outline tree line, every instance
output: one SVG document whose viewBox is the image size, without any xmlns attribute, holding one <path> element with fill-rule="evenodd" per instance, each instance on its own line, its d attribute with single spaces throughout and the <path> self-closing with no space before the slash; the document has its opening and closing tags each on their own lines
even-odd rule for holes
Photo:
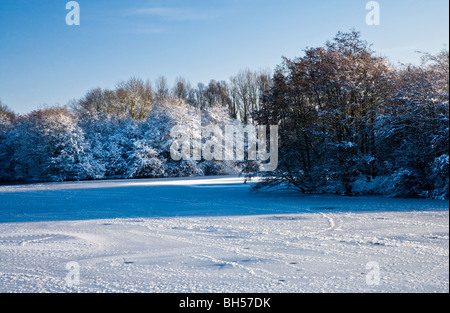
<svg viewBox="0 0 450 313">
<path fill-rule="evenodd" d="M 248 172 L 249 177 L 256 174 L 265 177 L 254 189 L 275 188 L 289 188 L 304 193 L 333 192 L 347 195 L 362 194 L 380 194 L 448 199 L 449 149 L 448 144 L 449 120 L 449 53 L 446 49 L 435 55 L 424 53 L 421 65 L 402 64 L 395 66 L 377 54 L 357 31 L 340 32 L 323 46 L 306 49 L 301 57 L 286 59 L 271 72 L 267 70 L 253 71 L 244 69 L 227 81 L 211 80 L 208 85 L 200 83 L 194 86 L 185 78 L 179 77 L 171 86 L 164 76 L 152 83 L 135 77 L 120 83 L 113 90 L 99 88 L 91 89 L 81 98 L 64 107 L 57 106 L 36 110 L 28 114 L 17 115 L 0 102 L 0 181 L 32 181 L 187 176 Z M 277 170 L 267 173 L 258 173 L 254 162 L 229 162 L 185 160 L 174 162 L 169 155 L 171 140 L 169 133 L 173 125 L 195 121 L 204 125 L 215 123 L 222 125 L 279 125 L 279 162 Z"/>
<path fill-rule="evenodd" d="M 252 123 L 252 112 L 259 109 L 262 96 L 270 87 L 271 79 L 271 74 L 269 70 L 254 71 L 246 69 L 231 77 L 229 82 L 212 80 L 206 85 L 200 82 L 194 87 L 185 77 L 177 77 L 171 87 L 166 77 L 162 76 L 156 79 L 154 83 L 134 77 L 126 81 L 119 82 L 114 90 L 96 88 L 88 91 L 82 99 L 73 101 L 71 105 L 72 109 L 80 113 L 87 112 L 93 112 L 126 116 L 138 121 L 146 120 L 154 106 L 166 101 L 183 101 L 190 106 L 202 110 L 219 105 L 227 108 L 230 116 L 245 123 Z"/>
</svg>

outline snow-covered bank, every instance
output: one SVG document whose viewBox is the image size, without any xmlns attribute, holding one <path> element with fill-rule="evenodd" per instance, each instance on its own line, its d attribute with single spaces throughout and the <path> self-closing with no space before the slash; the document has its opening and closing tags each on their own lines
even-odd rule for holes
<svg viewBox="0 0 450 313">
<path fill-rule="evenodd" d="M 99 182 L 96 188 L 86 183 L 70 183 L 85 188 L 67 188 L 68 184 L 46 184 L 41 187 L 33 186 L 2 187 L 0 194 L 0 292 L 449 292 L 449 222 L 448 201 L 439 201 L 390 199 L 375 197 L 300 196 L 290 193 L 249 194 L 249 185 L 215 179 L 215 181 L 177 183 L 160 186 L 131 185 L 107 186 Z M 66 264 L 78 264 L 79 282 L 71 280 L 71 270 Z"/>
<path fill-rule="evenodd" d="M 431 212 L 349 213 L 314 213 L 295 215 L 275 215 L 231 217 L 205 217 L 146 219 L 120 219 L 67 222 L 8 223 L 0 225 L 0 292 L 445 292 L 449 292 L 448 241 L 448 211 Z M 69 270 L 65 267 L 70 261 L 79 264 L 79 285 L 69 286 L 66 280 Z M 379 284 L 370 285 L 374 268 L 365 268 L 370 261 L 379 265 Z"/>
</svg>

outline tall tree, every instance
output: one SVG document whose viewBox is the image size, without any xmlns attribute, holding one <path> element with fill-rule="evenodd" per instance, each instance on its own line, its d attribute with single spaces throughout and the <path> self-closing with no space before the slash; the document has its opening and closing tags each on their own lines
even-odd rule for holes
<svg viewBox="0 0 450 313">
<path fill-rule="evenodd" d="M 269 119 L 267 115 L 275 114 L 277 120 L 271 117 L 272 122 L 281 125 L 280 165 L 275 175 L 276 179 L 268 179 L 268 183 L 286 183 L 303 192 L 316 190 L 330 180 L 340 181 L 340 190 L 347 195 L 352 193 L 352 184 L 357 175 L 376 176 L 372 163 L 375 150 L 373 126 L 376 114 L 383 104 L 383 88 L 389 80 L 390 70 L 388 62 L 382 58 L 376 56 L 367 43 L 361 39 L 359 33 L 353 31 L 349 33 L 339 32 L 333 41 L 326 43 L 325 47 L 307 49 L 304 56 L 292 60 L 285 58 L 283 64 L 274 75 L 272 87 L 263 99 L 262 107 L 258 115 L 257 122 Z"/>
</svg>

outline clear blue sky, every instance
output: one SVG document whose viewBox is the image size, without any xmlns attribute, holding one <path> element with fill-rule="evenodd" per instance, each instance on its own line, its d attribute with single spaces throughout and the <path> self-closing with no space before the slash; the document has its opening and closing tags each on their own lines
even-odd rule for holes
<svg viewBox="0 0 450 313">
<path fill-rule="evenodd" d="M 449 0 L 380 0 L 381 26 L 366 25 L 366 0 L 122 0 L 80 0 L 80 26 L 66 26 L 66 0 L 0 0 L 0 99 L 17 113 L 26 113 L 44 104 L 66 104 L 69 100 L 81 98 L 88 90 L 96 87 L 113 88 L 117 82 L 135 76 L 152 81 L 160 75 L 165 75 L 171 84 L 177 76 L 183 76 L 195 84 L 199 82 L 208 83 L 210 79 L 226 80 L 243 68 L 257 69 L 266 68 L 272 69 L 281 62 L 281 56 L 293 57 L 300 56 L 304 48 L 321 46 L 339 31 L 347 31 L 353 28 L 362 33 L 363 38 L 373 44 L 373 49 L 394 62 L 418 62 L 417 50 L 436 53 L 449 44 Z"/>
</svg>

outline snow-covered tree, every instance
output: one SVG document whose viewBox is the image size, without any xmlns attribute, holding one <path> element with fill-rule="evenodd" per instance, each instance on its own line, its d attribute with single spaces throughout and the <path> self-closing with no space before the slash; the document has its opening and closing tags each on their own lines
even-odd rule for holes
<svg viewBox="0 0 450 313">
<path fill-rule="evenodd" d="M 280 162 L 277 172 L 268 174 L 268 185 L 283 183 L 303 192 L 311 192 L 319 190 L 330 180 L 341 183 L 340 191 L 346 194 L 351 194 L 352 185 L 358 175 L 376 175 L 368 166 L 358 168 L 358 164 L 373 157 L 374 153 L 374 131 L 372 126 L 377 113 L 384 100 L 382 89 L 389 77 L 389 64 L 382 58 L 376 56 L 367 43 L 361 39 L 359 33 L 353 31 L 349 33 L 340 33 L 323 47 L 306 49 L 304 56 L 291 60 L 286 58 L 274 75 L 271 89 L 263 97 L 262 109 L 256 113 L 257 123 L 280 124 Z"/>
<path fill-rule="evenodd" d="M 166 173 L 165 162 L 160 157 L 158 151 L 151 146 L 147 140 L 139 140 L 134 142 L 134 150 L 129 159 L 130 169 L 130 178 L 154 178 L 165 177 Z"/>
<path fill-rule="evenodd" d="M 37 181 L 41 180 L 50 181 L 61 181 L 71 179 L 86 179 L 89 171 L 89 164 L 85 149 L 86 142 L 82 131 L 78 125 L 76 118 L 71 112 L 66 109 L 58 107 L 53 107 L 45 109 L 37 110 L 20 117 L 16 120 L 15 124 L 8 134 L 8 143 L 11 147 L 13 152 L 12 159 L 14 166 L 14 177 L 16 180 Z"/>
<path fill-rule="evenodd" d="M 448 154 L 448 51 L 444 51 L 435 56 L 426 54 L 422 65 L 394 68 L 383 58 L 379 57 L 370 49 L 370 45 L 361 39 L 359 33 L 354 31 L 347 33 L 340 33 L 323 47 L 306 49 L 304 56 L 291 60 L 285 58 L 283 64 L 277 68 L 272 80 L 272 87 L 264 95 L 261 110 L 254 113 L 256 121 L 261 124 L 280 124 L 280 159 L 278 169 L 266 175 L 265 181 L 258 188 L 282 185 L 304 192 L 334 191 L 345 194 L 354 194 L 353 189 L 365 192 L 358 184 L 362 181 L 366 184 L 376 180 L 378 176 L 391 177 L 383 180 L 383 189 L 386 194 L 401 196 L 417 196 L 448 197 L 448 180 L 443 178 L 447 168 L 445 164 Z"/>
<path fill-rule="evenodd" d="M 14 166 L 12 158 L 12 149 L 9 143 L 8 136 L 9 138 L 9 133 L 16 117 L 14 113 L 0 100 L 0 181 L 7 181 L 12 180 L 14 175 L 13 170 Z"/>
</svg>

